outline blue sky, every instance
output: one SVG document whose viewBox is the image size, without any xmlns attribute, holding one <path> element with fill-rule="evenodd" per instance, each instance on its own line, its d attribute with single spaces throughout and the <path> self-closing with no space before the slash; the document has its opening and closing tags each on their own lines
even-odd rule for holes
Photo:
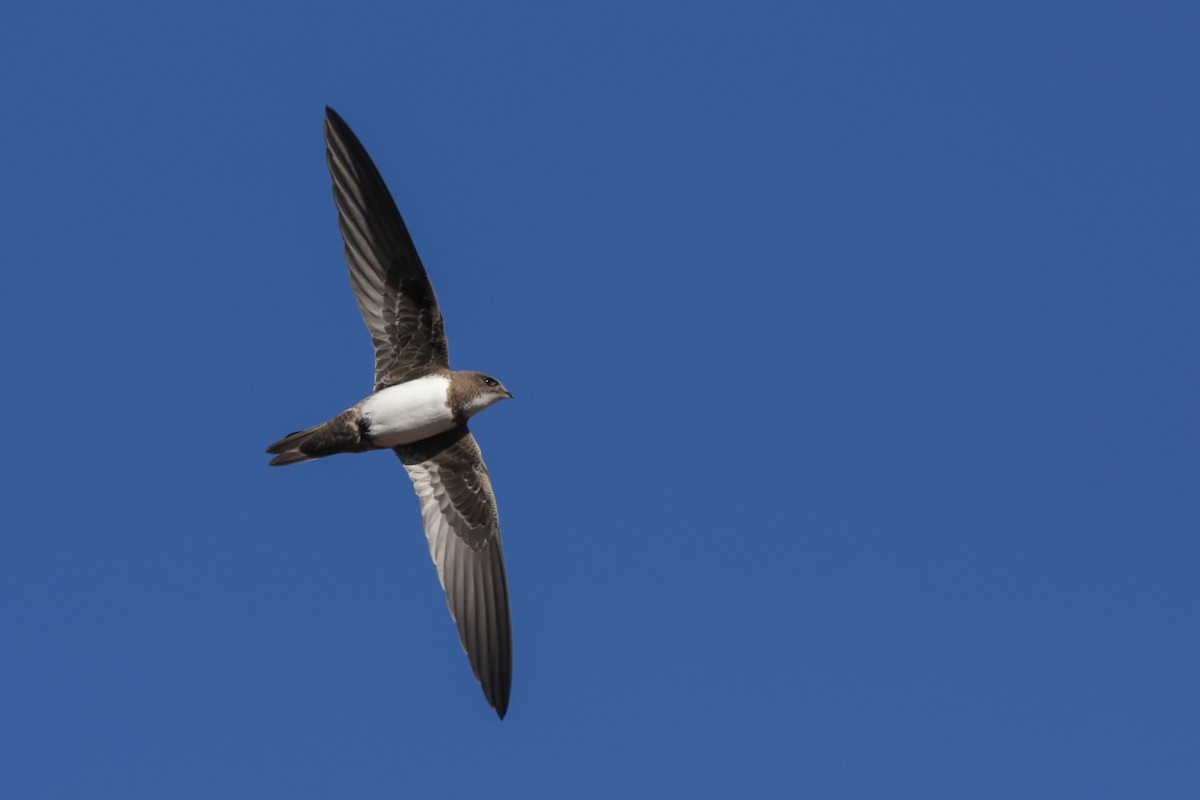
<svg viewBox="0 0 1200 800">
<path fill-rule="evenodd" d="M 1198 522 L 1200 359 L 1198 12 L 1187 3 L 870 3 L 170 4 L 25 4 L 0 28 L 5 289 L 0 295 L 5 459 L 0 547 L 0 796 L 15 798 L 635 797 L 1194 798 L 1200 790 Z M 509 717 L 499 723 L 471 677 L 438 588 L 407 475 L 388 452 L 268 470 L 265 445 L 348 407 L 371 389 L 371 349 L 347 280 L 320 135 L 324 104 L 335 106 L 364 140 L 396 196 L 440 296 L 455 366 L 497 374 L 517 396 L 474 423 L 501 503 L 514 616 L 515 676 Z"/>
</svg>

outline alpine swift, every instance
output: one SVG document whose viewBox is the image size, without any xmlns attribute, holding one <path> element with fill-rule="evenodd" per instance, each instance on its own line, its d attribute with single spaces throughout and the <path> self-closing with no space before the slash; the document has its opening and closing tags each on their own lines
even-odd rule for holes
<svg viewBox="0 0 1200 800">
<path fill-rule="evenodd" d="M 429 548 L 463 647 L 489 704 L 504 718 L 510 697 L 512 652 L 509 603 L 496 504 L 487 469 L 467 421 L 474 415 L 511 395 L 498 380 L 480 372 L 450 370 L 442 317 L 430 281 L 390 192 L 362 144 L 338 114 L 327 107 L 325 125 L 326 153 L 351 282 L 375 349 L 374 393 L 325 423 L 289 435 L 267 448 L 275 467 L 338 454 L 389 448 L 396 452 L 412 480 L 419 501 Z"/>
</svg>

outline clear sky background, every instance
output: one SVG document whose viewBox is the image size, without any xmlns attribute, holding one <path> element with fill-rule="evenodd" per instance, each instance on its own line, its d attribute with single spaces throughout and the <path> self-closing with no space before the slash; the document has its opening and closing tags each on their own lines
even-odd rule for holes
<svg viewBox="0 0 1200 800">
<path fill-rule="evenodd" d="M 1186 798 L 1200 797 L 1200 503 L 1200 190 L 1199 13 L 1193 3 L 404 3 L 25 3 L 0 26 L 3 479 L 0 548 L 0 796 L 7 798 L 655 797 Z M 359 133 L 396 195 L 442 302 L 454 366 L 497 374 L 517 395 L 473 423 L 499 492 L 515 621 L 515 678 L 509 718 L 499 723 L 468 672 L 427 551 L 415 498 L 401 464 L 387 451 L 268 470 L 265 445 L 350 406 L 371 389 L 372 356 L 342 258 L 320 127 L 328 103 Z"/>
</svg>

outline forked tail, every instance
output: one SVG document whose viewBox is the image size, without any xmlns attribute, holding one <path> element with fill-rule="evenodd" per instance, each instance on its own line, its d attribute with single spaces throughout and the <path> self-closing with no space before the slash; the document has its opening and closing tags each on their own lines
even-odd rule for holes
<svg viewBox="0 0 1200 800">
<path fill-rule="evenodd" d="M 305 430 L 292 433 L 267 448 L 266 453 L 277 456 L 270 462 L 270 466 L 281 466 L 315 459 L 343 452 L 359 452 L 373 448 L 363 435 L 359 422 L 359 409 L 351 408 L 334 418 L 320 425 Z"/>
</svg>

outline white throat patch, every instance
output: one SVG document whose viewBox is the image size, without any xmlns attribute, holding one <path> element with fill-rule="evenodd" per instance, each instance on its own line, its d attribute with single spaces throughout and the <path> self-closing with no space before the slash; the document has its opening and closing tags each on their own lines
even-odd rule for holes
<svg viewBox="0 0 1200 800">
<path fill-rule="evenodd" d="M 463 410 L 468 417 L 473 416 L 497 403 L 504 398 L 500 394 L 489 392 L 476 394 L 466 405 Z"/>
</svg>

